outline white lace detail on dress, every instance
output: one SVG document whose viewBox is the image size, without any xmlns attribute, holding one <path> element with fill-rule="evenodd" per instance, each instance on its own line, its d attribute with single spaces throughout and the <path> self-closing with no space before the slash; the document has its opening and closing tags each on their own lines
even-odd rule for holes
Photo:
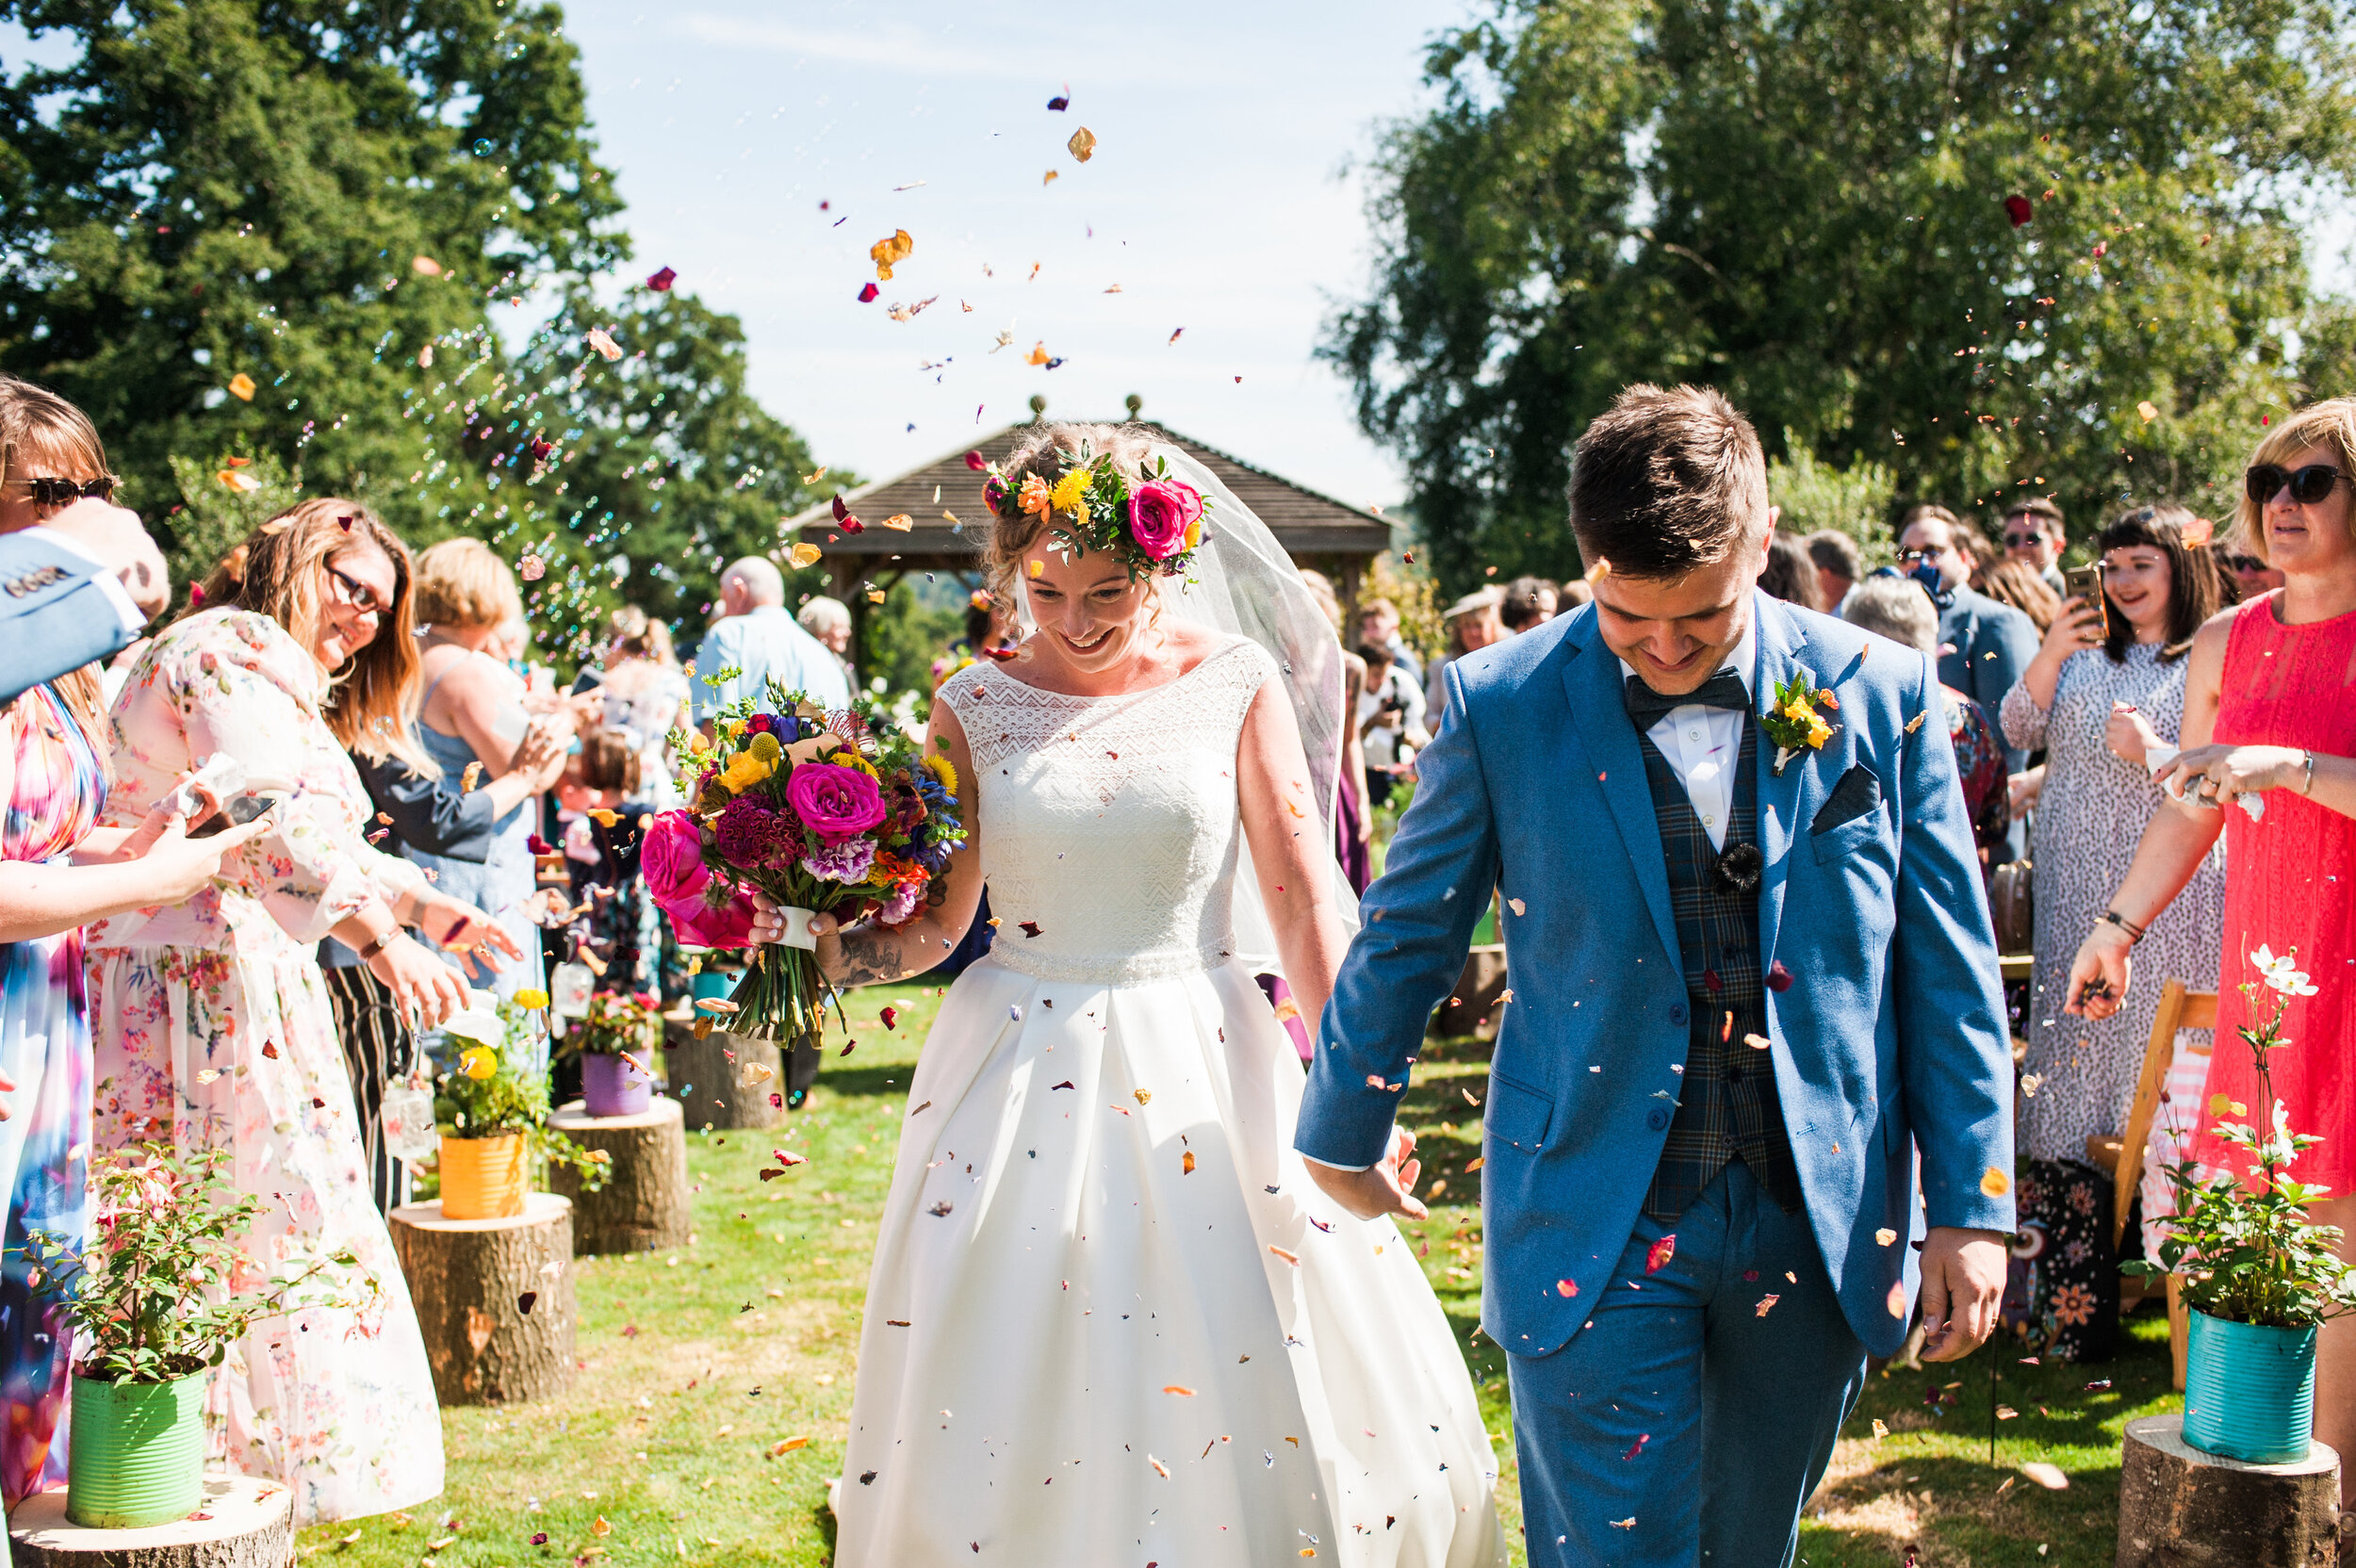
<svg viewBox="0 0 2356 1568">
<path fill-rule="evenodd" d="M 983 867 L 997 929 L 990 958 L 1037 979 L 1130 984 L 1216 967 L 1235 949 L 1231 890 L 1240 837 L 1235 773 L 1241 725 L 1254 696 L 1276 671 L 1270 656 L 1255 643 L 1240 640 L 1219 648 L 1178 679 L 1144 692 L 1109 697 L 1078 697 L 1030 687 L 986 662 L 952 676 L 941 694 L 966 731 L 974 764 L 983 821 Z"/>
</svg>

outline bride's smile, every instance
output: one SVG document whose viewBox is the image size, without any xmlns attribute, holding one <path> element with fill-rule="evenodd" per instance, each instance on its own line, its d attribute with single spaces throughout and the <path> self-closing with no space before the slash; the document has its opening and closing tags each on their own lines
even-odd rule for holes
<svg viewBox="0 0 2356 1568">
<path fill-rule="evenodd" d="M 1050 666 L 1060 666 L 1079 687 L 1093 691 L 1095 683 L 1113 677 L 1107 691 L 1122 690 L 1125 676 L 1142 672 L 1152 662 L 1153 595 L 1150 579 L 1131 580 L 1125 564 L 1098 550 L 1073 556 L 1052 536 L 1043 536 L 1023 561 L 1023 584 L 1039 634 L 1037 645 Z"/>
</svg>

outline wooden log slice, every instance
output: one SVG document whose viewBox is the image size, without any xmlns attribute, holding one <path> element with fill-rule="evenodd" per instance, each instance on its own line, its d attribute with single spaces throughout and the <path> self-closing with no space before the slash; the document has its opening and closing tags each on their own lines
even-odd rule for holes
<svg viewBox="0 0 2356 1568">
<path fill-rule="evenodd" d="M 209 1475 L 204 1480 L 205 1501 L 187 1518 L 139 1529 L 92 1528 L 72 1523 L 65 1514 L 67 1493 L 61 1489 L 27 1496 L 8 1520 L 12 1555 L 16 1568 L 286 1568 L 295 1556 L 291 1492 L 284 1482 L 261 1477 Z"/>
<path fill-rule="evenodd" d="M 779 1125 L 784 1119 L 783 1101 L 787 1086 L 778 1043 L 750 1038 L 716 1028 L 698 1040 L 690 1022 L 664 1021 L 666 1093 L 681 1105 L 687 1129 L 765 1129 Z"/>
<path fill-rule="evenodd" d="M 685 1246 L 690 1234 L 689 1187 L 682 1107 L 677 1100 L 656 1097 L 646 1113 L 595 1119 L 579 1101 L 568 1103 L 553 1114 L 550 1124 L 586 1148 L 610 1155 L 605 1184 L 596 1192 L 583 1191 L 580 1176 L 567 1167 L 550 1164 L 550 1186 L 573 1203 L 573 1246 L 576 1256 L 646 1251 Z"/>
<path fill-rule="evenodd" d="M 2339 1458 L 2331 1447 L 2316 1442 L 2305 1462 L 2275 1465 L 2249 1464 L 2192 1448 L 2183 1441 L 2181 1413 L 2135 1418 L 2125 1429 L 2116 1557 L 2117 1568 L 2330 1568 L 2338 1561 Z"/>
<path fill-rule="evenodd" d="M 395 1208 L 389 1226 L 417 1312 L 439 1400 L 445 1405 L 520 1402 L 555 1396 L 568 1386 L 575 1373 L 576 1314 L 571 1203 L 560 1195 L 532 1193 L 520 1217 L 476 1220 L 447 1220 L 438 1202 Z"/>
</svg>

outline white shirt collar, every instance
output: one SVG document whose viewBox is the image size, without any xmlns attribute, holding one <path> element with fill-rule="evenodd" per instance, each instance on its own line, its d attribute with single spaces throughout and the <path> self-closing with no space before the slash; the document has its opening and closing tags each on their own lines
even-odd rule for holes
<svg viewBox="0 0 2356 1568">
<path fill-rule="evenodd" d="M 1722 663 L 1721 668 L 1730 665 L 1742 682 L 1746 693 L 1756 695 L 1755 678 L 1757 661 L 1756 641 L 1758 608 L 1754 601 L 1750 619 L 1741 639 Z M 1625 679 L 1637 674 L 1625 660 L 1618 660 Z"/>
</svg>

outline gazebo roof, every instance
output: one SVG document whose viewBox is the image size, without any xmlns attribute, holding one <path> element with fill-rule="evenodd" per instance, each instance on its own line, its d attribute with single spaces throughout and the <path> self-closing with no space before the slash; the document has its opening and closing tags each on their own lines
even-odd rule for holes
<svg viewBox="0 0 2356 1568">
<path fill-rule="evenodd" d="M 1010 424 L 894 478 L 872 482 L 843 494 L 844 504 L 866 525 L 862 533 L 845 533 L 834 523 L 830 501 L 790 519 L 785 527 L 843 566 L 856 557 L 861 569 L 873 570 L 895 556 L 901 564 L 959 570 L 978 564 L 978 530 L 990 520 L 980 494 L 982 479 L 965 466 L 965 452 L 977 449 L 990 460 L 1004 460 L 1032 425 Z M 1391 525 L 1378 514 L 1311 490 L 1153 421 L 1139 422 L 1202 463 L 1254 512 L 1293 557 L 1372 556 L 1389 547 Z M 895 516 L 908 519 L 905 530 L 883 526 Z"/>
</svg>

